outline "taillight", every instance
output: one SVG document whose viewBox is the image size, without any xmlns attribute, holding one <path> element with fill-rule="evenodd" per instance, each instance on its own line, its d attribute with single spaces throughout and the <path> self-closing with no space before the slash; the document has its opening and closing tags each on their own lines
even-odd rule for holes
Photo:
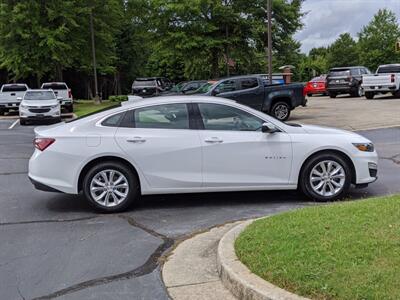
<svg viewBox="0 0 400 300">
<path fill-rule="evenodd" d="M 391 83 L 394 83 L 395 81 L 395 74 L 391 74 Z"/>
<path fill-rule="evenodd" d="M 47 148 L 56 141 L 55 140 L 54 138 L 35 138 L 34 141 L 34 145 L 38 150 L 43 151 Z"/>
<path fill-rule="evenodd" d="M 72 99 L 72 94 L 71 89 L 68 89 L 68 98 Z"/>
</svg>

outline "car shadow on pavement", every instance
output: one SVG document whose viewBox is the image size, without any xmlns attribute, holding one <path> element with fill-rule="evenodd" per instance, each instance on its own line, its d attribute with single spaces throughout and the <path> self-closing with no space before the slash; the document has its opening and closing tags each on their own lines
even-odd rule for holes
<svg viewBox="0 0 400 300">
<path fill-rule="evenodd" d="M 280 204 L 285 205 L 308 204 L 318 204 L 296 191 L 254 191 L 250 192 L 229 192 L 207 193 L 179 194 L 172 194 L 150 195 L 141 196 L 127 212 L 134 211 L 169 208 L 185 208 L 208 207 L 212 208 L 237 206 L 238 208 L 244 205 L 267 205 Z M 48 199 L 46 206 L 48 210 L 59 213 L 69 213 L 98 214 L 98 212 L 90 206 L 82 195 L 76 195 L 54 194 L 55 196 Z M 366 198 L 370 196 L 368 190 L 364 190 L 352 189 L 349 194 L 349 197 L 344 200 L 354 200 Z"/>
</svg>

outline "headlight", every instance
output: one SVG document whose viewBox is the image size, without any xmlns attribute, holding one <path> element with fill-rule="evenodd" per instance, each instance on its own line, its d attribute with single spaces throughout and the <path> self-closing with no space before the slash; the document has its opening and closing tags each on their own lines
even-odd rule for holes
<svg viewBox="0 0 400 300">
<path fill-rule="evenodd" d="M 24 105 L 21 104 L 20 107 L 20 109 L 27 109 L 28 107 Z"/>
<path fill-rule="evenodd" d="M 353 143 L 354 146 L 359 150 L 365 152 L 373 152 L 374 150 L 374 145 L 371 143 Z"/>
<path fill-rule="evenodd" d="M 60 106 L 58 104 L 56 105 L 51 106 L 51 109 L 58 108 Z"/>
</svg>

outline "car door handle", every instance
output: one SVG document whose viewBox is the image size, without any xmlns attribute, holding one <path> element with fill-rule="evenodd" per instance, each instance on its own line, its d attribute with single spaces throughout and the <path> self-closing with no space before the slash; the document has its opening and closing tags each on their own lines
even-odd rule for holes
<svg viewBox="0 0 400 300">
<path fill-rule="evenodd" d="M 134 137 L 126 140 L 128 141 L 126 142 L 133 143 L 137 143 L 137 144 L 146 142 L 146 139 L 145 139 L 141 137 Z"/>
<path fill-rule="evenodd" d="M 222 143 L 223 141 L 223 140 L 217 137 L 213 137 L 209 138 L 206 138 L 205 141 L 207 143 L 215 144 L 218 143 Z"/>
</svg>

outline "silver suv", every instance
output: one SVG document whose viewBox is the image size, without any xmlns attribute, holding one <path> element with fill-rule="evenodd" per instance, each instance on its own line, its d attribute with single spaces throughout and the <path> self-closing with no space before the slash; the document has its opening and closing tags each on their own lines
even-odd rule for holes
<svg viewBox="0 0 400 300">
<path fill-rule="evenodd" d="M 61 122 L 61 112 L 60 99 L 57 98 L 52 90 L 37 89 L 35 90 L 28 90 L 24 95 L 20 104 L 19 110 L 20 122 L 21 125 L 25 125 L 29 121 L 48 120 L 52 120 L 57 122 Z"/>
</svg>

